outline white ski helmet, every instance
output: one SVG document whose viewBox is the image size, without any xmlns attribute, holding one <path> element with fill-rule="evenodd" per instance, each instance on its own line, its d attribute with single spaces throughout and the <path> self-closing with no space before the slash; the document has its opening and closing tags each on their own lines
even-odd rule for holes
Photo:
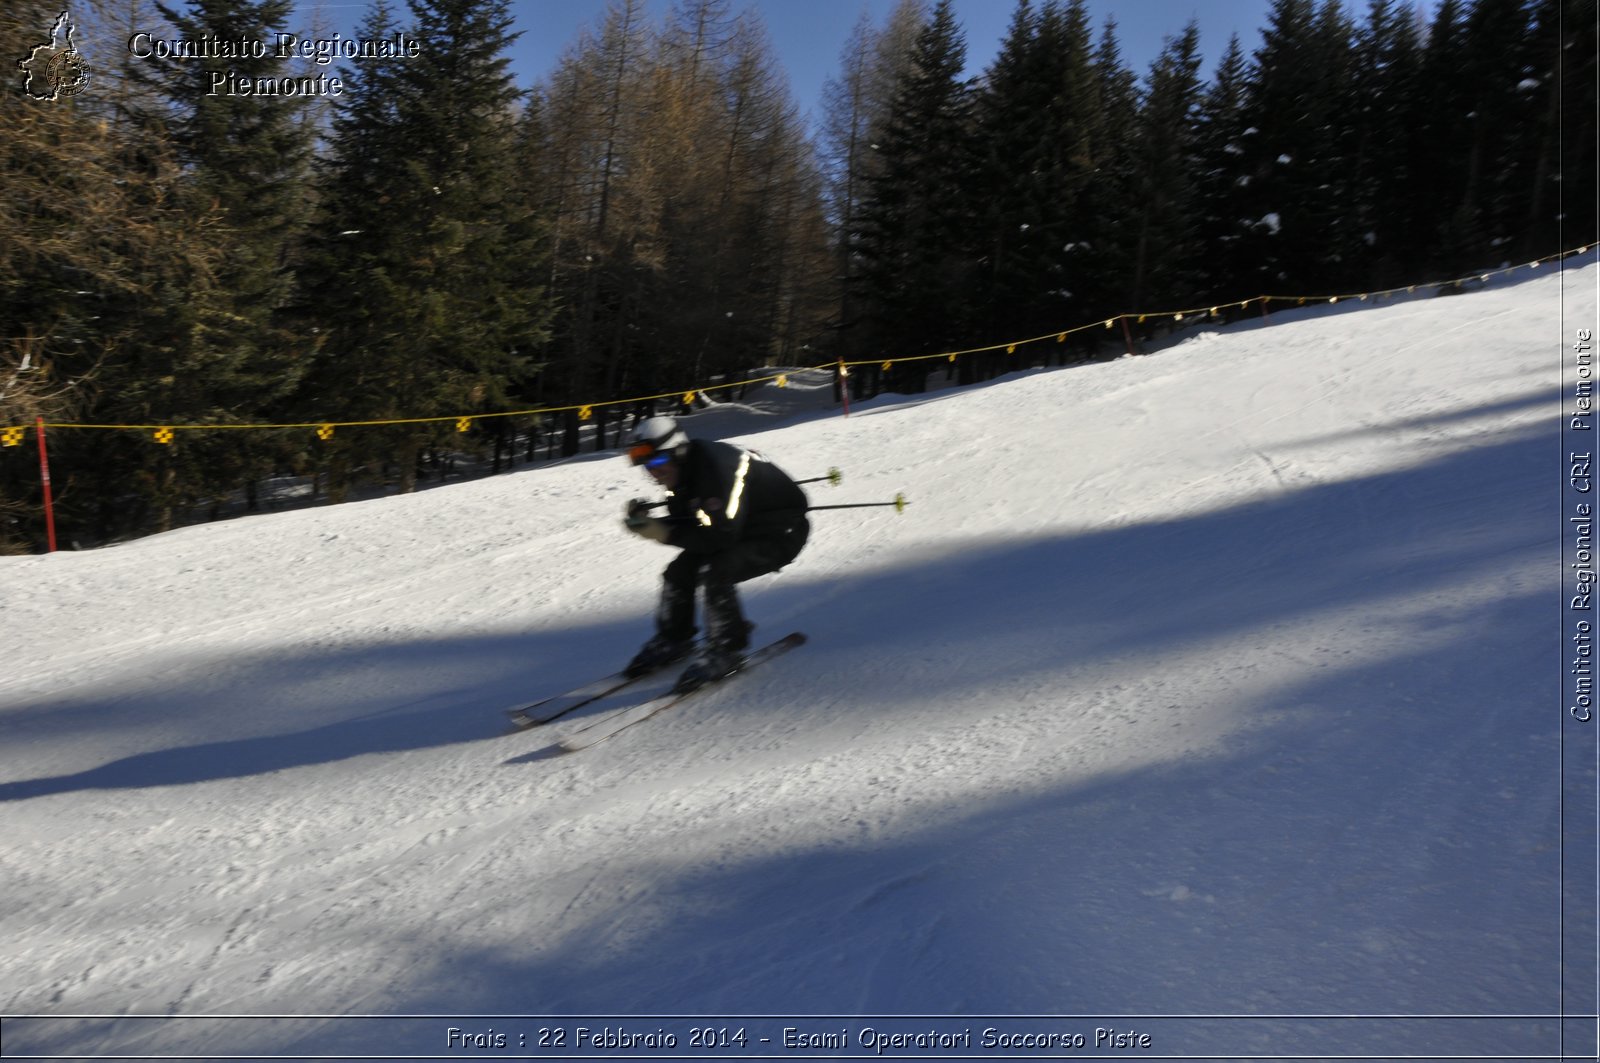
<svg viewBox="0 0 1600 1063">
<path fill-rule="evenodd" d="M 678 425 L 675 419 L 669 416 L 653 416 L 639 423 L 634 430 L 631 444 L 627 452 L 631 462 L 635 465 L 650 463 L 657 458 L 663 459 L 679 457 L 689 442 L 689 438 Z"/>
</svg>

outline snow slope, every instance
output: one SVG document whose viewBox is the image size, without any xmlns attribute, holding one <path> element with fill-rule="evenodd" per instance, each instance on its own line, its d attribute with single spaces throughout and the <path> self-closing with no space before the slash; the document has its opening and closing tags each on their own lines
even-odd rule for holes
<svg viewBox="0 0 1600 1063">
<path fill-rule="evenodd" d="M 1148 357 L 1011 376 L 979 388 L 878 400 L 848 417 L 719 411 L 716 429 L 758 447 L 797 477 L 843 467 L 844 486 L 811 488 L 816 503 L 911 498 L 912 507 L 817 513 L 811 546 L 790 569 L 747 585 L 746 607 L 766 637 L 805 629 L 807 647 L 587 752 L 551 755 L 564 724 L 507 738 L 500 709 L 607 672 L 644 640 L 664 549 L 621 532 L 621 507 L 648 484 L 617 457 L 594 457 L 407 496 L 197 527 L 97 551 L 0 559 L 0 604 L 10 637 L 0 689 L 0 1005 L 8 1055 L 534 1055 L 538 1016 L 950 1016 L 913 1027 L 979 1031 L 999 1015 L 1075 1016 L 1017 1028 L 1153 1030 L 1155 1054 L 1553 1056 L 1562 981 L 1560 412 L 1564 320 L 1593 325 L 1598 267 L 1589 263 L 1452 298 L 1301 311 L 1196 335 Z M 513 1038 L 501 1051 L 458 1048 L 446 1031 L 497 1026 Z M 340 1018 L 360 1014 L 459 1017 L 388 1023 Z M 1331 1017 L 1521 1015 L 1492 1021 Z M 856 1036 L 861 1019 L 797 1022 Z M 158 1021 L 164 1016 L 314 1016 Z"/>
</svg>

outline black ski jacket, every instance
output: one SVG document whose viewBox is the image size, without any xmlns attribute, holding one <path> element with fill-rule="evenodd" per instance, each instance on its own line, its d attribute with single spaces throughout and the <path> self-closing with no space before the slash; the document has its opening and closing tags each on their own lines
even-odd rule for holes
<svg viewBox="0 0 1600 1063">
<path fill-rule="evenodd" d="M 804 522 L 809 503 L 804 491 L 786 474 L 755 451 L 718 441 L 692 440 L 679 464 L 679 479 L 668 499 L 668 514 L 676 520 L 667 544 L 696 553 L 717 553 L 741 541 L 771 537 L 784 537 Z"/>
</svg>

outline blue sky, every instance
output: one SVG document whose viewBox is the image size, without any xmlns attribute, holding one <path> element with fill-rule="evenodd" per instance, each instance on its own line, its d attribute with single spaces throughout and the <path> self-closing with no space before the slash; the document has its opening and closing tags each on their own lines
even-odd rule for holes
<svg viewBox="0 0 1600 1063">
<path fill-rule="evenodd" d="M 1191 18 L 1200 25 L 1200 51 L 1203 57 L 1202 75 L 1209 80 L 1231 36 L 1237 34 L 1247 59 L 1258 48 L 1273 0 L 1088 0 L 1096 41 L 1107 18 L 1115 19 L 1124 62 L 1142 80 L 1167 39 L 1180 34 Z M 822 84 L 838 70 L 838 59 L 852 27 L 865 10 L 876 27 L 884 23 L 897 0 L 733 0 L 734 11 L 752 10 L 761 15 L 801 110 L 813 110 L 821 96 Z M 510 3 L 521 35 L 511 52 L 518 83 L 528 87 L 548 73 L 584 27 L 599 27 L 609 0 L 514 0 Z M 954 0 L 955 14 L 965 36 L 969 74 L 977 75 L 995 57 L 1016 9 L 1016 0 Z M 331 28 L 348 35 L 369 7 L 365 0 L 298 0 L 305 22 L 289 29 L 310 36 L 310 11 L 322 9 Z M 1366 18 L 1366 0 L 1343 0 L 1347 12 L 1357 23 Z M 653 18 L 663 18 L 673 0 L 645 0 Z M 392 0 L 402 18 L 406 17 L 404 0 Z M 1415 0 L 1430 12 L 1438 0 Z"/>
<path fill-rule="evenodd" d="M 1237 33 L 1248 56 L 1258 45 L 1272 0 L 1088 0 L 1097 35 L 1107 16 L 1116 19 L 1124 61 L 1142 78 L 1167 39 L 1178 34 L 1191 18 L 1200 24 L 1204 77 L 1209 78 L 1231 35 Z M 896 0 L 749 0 L 734 7 L 760 13 L 801 110 L 814 109 L 825 80 L 836 72 L 844 42 L 863 10 L 880 26 Z M 530 86 L 552 68 L 585 26 L 599 26 L 608 0 L 513 0 L 512 7 L 521 36 L 511 54 L 519 84 Z M 953 0 L 957 17 L 966 37 L 970 72 L 976 75 L 996 54 L 1015 8 L 1015 0 Z M 368 5 L 348 0 L 330 0 L 320 4 L 306 0 L 301 9 L 324 8 L 335 27 L 346 32 L 358 22 Z M 649 0 L 649 9 L 658 16 L 670 8 L 670 0 Z M 1365 3 L 1346 3 L 1347 8 L 1360 18 Z"/>
<path fill-rule="evenodd" d="M 1206 76 L 1236 30 L 1248 51 L 1255 47 L 1271 0 L 1089 0 L 1097 34 L 1107 15 L 1116 18 L 1125 59 L 1141 76 L 1161 50 L 1164 38 L 1180 33 L 1190 17 L 1200 22 Z M 836 73 L 846 39 L 863 10 L 881 27 L 896 0 L 753 0 L 738 7 L 760 13 L 802 109 L 814 107 L 825 80 Z M 523 36 L 516 48 L 517 75 L 528 82 L 552 66 L 584 25 L 597 25 L 606 7 L 606 0 L 515 0 L 514 7 Z M 954 0 L 957 18 L 967 38 L 969 70 L 975 74 L 987 66 L 998 50 L 1015 10 L 1014 0 Z M 666 12 L 670 0 L 651 0 L 651 11 Z"/>
</svg>

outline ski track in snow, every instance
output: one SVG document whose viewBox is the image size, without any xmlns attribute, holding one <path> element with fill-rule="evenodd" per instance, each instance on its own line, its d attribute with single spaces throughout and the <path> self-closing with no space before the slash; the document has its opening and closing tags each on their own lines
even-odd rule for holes
<svg viewBox="0 0 1600 1063">
<path fill-rule="evenodd" d="M 1447 299 L 1274 315 L 1274 323 L 1206 330 L 1144 358 L 1018 374 L 975 388 L 877 400 L 845 417 L 722 408 L 715 416 L 797 477 L 843 467 L 843 487 L 811 486 L 817 504 L 910 496 L 910 509 L 817 513 L 811 546 L 787 571 L 749 584 L 746 606 L 766 638 L 804 629 L 810 644 L 591 750 L 556 758 L 548 747 L 592 713 L 507 738 L 500 710 L 609 672 L 645 637 L 664 551 L 620 533 L 621 507 L 647 486 L 616 458 L 575 461 L 408 496 L 194 527 L 94 552 L 0 559 L 0 595 L 14 647 L 0 686 L 0 875 L 0 1010 L 7 1014 L 1266 1014 L 1551 1012 L 1557 978 L 1557 733 L 1538 696 L 1559 674 L 1548 619 L 1561 596 L 1555 477 L 1560 386 L 1558 306 L 1595 318 L 1595 265 Z M 353 1028 L 331 1019 L 216 1028 L 105 1021 L 58 1027 L 7 1048 L 65 1053 L 361 1052 Z M 1464 1037 L 1436 1051 L 1517 1051 Z"/>
</svg>

